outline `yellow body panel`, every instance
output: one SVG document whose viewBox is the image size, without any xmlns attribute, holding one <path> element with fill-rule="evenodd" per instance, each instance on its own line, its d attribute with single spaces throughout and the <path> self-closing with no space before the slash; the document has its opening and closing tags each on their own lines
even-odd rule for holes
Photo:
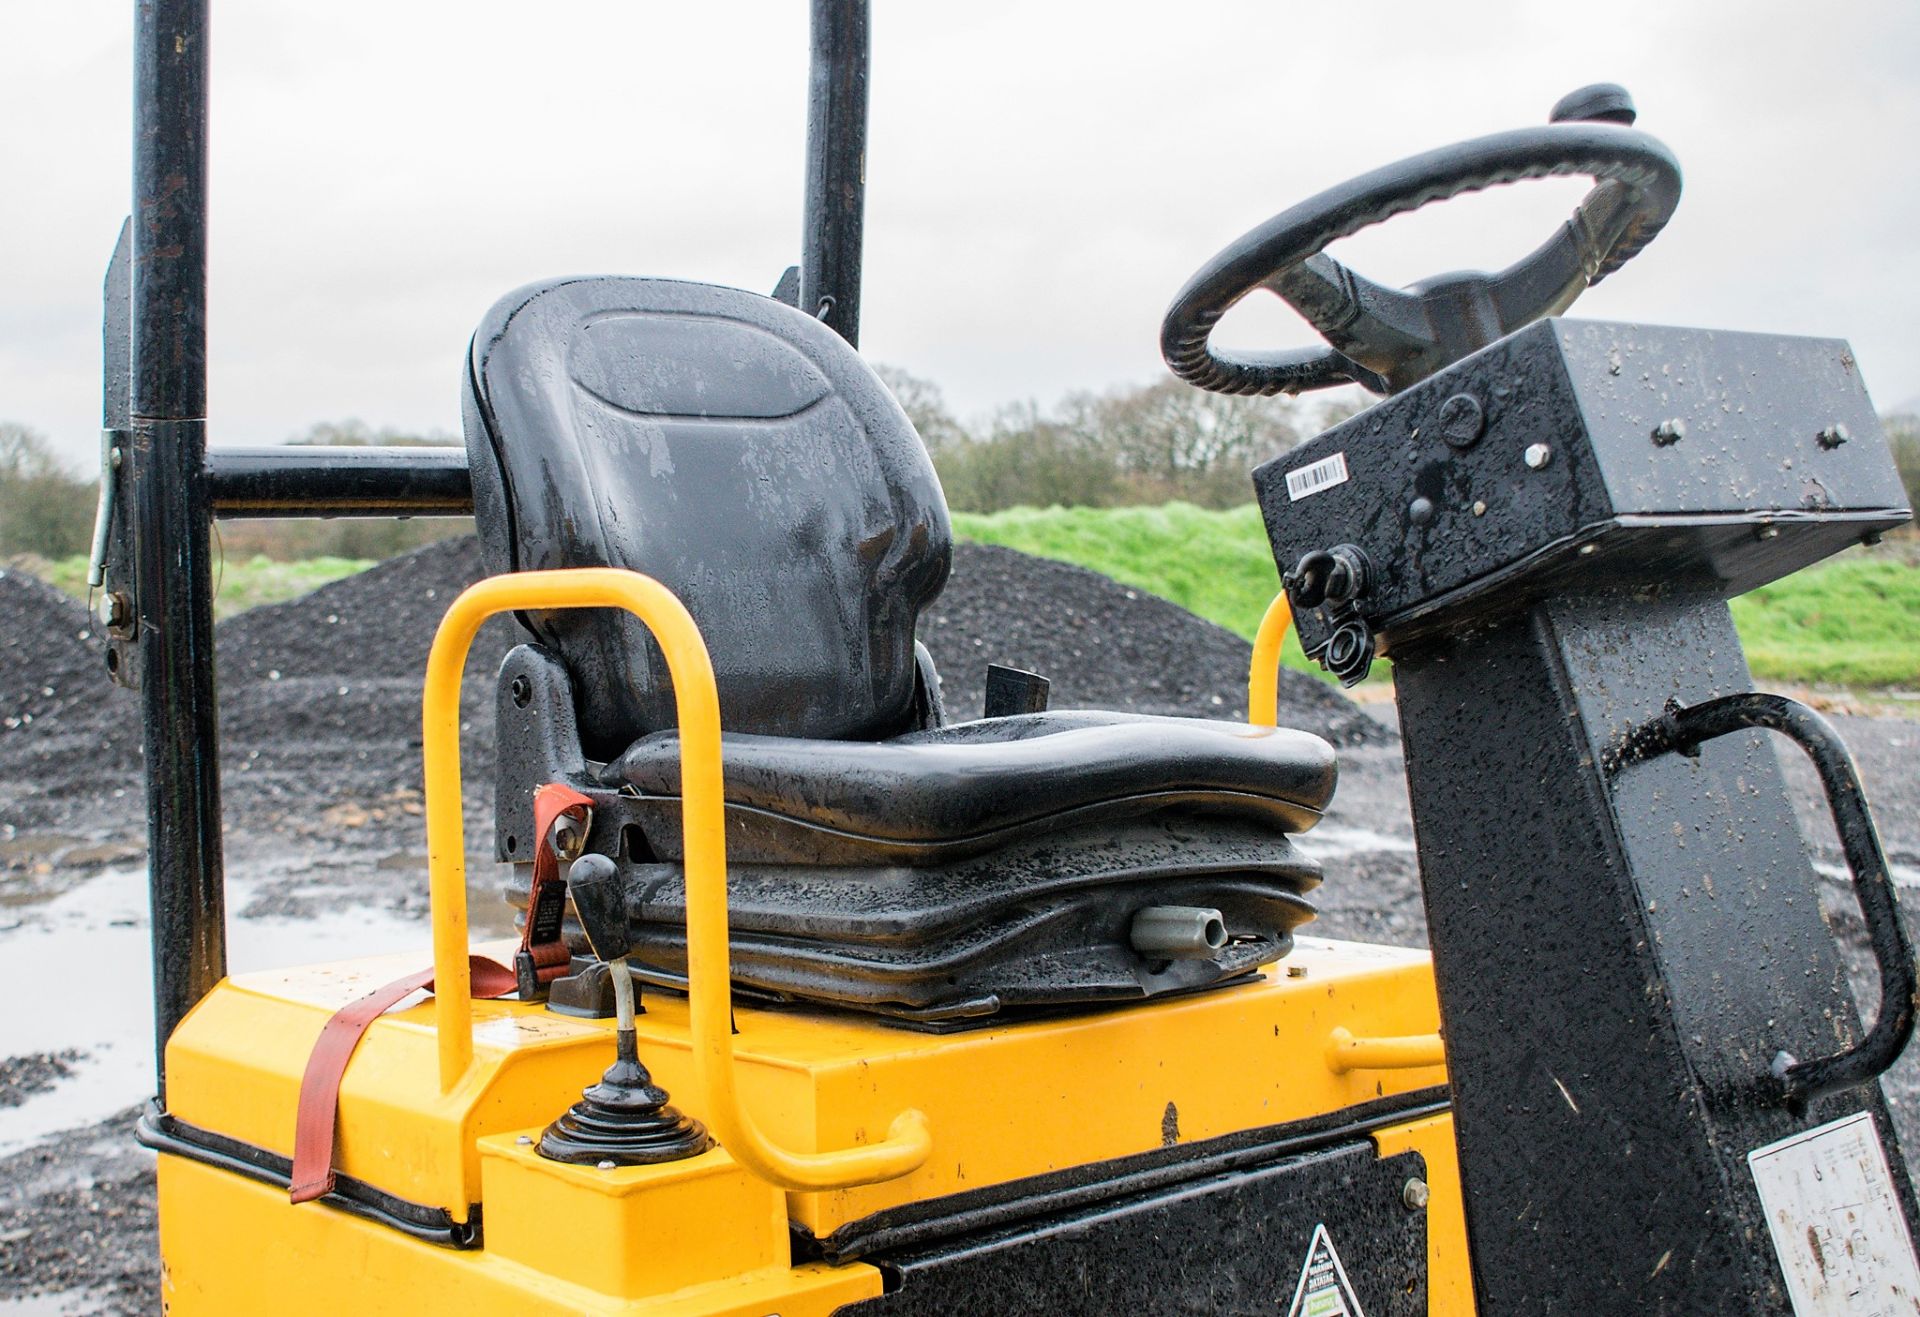
<svg viewBox="0 0 1920 1317">
<path fill-rule="evenodd" d="M 176 1311 L 256 1311 L 284 1307 L 289 1283 L 333 1309 L 514 1306 L 517 1312 L 821 1312 L 878 1288 L 871 1267 L 789 1267 L 787 1219 L 821 1236 L 881 1209 L 1183 1142 L 1293 1122 L 1446 1081 L 1430 1050 L 1404 1042 L 1439 1026 L 1430 965 L 1425 953 L 1302 938 L 1293 954 L 1254 983 L 1133 1007 L 936 1035 L 834 1011 L 737 1009 L 737 1089 L 771 1139 L 795 1151 L 855 1147 L 881 1137 L 903 1107 L 926 1112 L 934 1135 L 931 1157 L 910 1175 L 846 1190 L 782 1192 L 720 1152 L 668 1166 L 604 1171 L 545 1162 L 527 1145 L 613 1058 L 612 1022 L 579 1020 L 515 1002 L 471 1002 L 473 1061 L 452 1093 L 441 1095 L 434 1005 L 420 1003 L 376 1021 L 349 1066 L 340 1104 L 339 1169 L 389 1194 L 465 1217 L 472 1203 L 485 1208 L 482 1249 L 441 1248 L 319 1203 L 292 1208 L 283 1192 L 167 1155 L 161 1159 L 162 1240 Z M 425 953 L 241 976 L 223 982 L 178 1028 L 169 1045 L 169 1105 L 176 1120 L 286 1156 L 291 1153 L 297 1087 L 310 1047 L 331 1010 L 425 961 Z M 1470 1312 L 1450 1120 L 1440 1116 L 1379 1131 L 1383 1156 L 1414 1148 L 1426 1157 L 1430 1184 L 1433 1311 Z M 685 999 L 653 991 L 638 1022 L 640 1054 L 683 1110 L 703 1118 Z M 1354 1056 L 1382 1058 L 1378 1068 L 1351 1066 Z"/>
<path fill-rule="evenodd" d="M 633 1299 L 660 1296 L 723 1278 L 786 1272 L 791 1258 L 783 1193 L 738 1166 L 719 1148 L 687 1161 L 608 1170 L 557 1163 L 537 1155 L 538 1127 L 518 1136 L 498 1136 L 482 1141 L 486 1252 L 615 1297 Z"/>
<path fill-rule="evenodd" d="M 163 1300 L 170 1315 L 215 1314 L 334 1317 L 449 1313 L 552 1317 L 574 1314 L 642 1314 L 649 1317 L 815 1317 L 882 1292 L 881 1275 L 866 1264 L 785 1266 L 734 1272 L 730 1223 L 701 1222 L 675 1236 L 674 1271 L 683 1276 L 704 1267 L 718 1278 L 649 1297 L 622 1298 L 591 1288 L 574 1278 L 586 1259 L 568 1220 L 547 1223 L 545 1265 L 531 1265 L 502 1256 L 491 1247 L 466 1252 L 422 1242 L 393 1229 L 317 1204 L 291 1207 L 284 1192 L 180 1157 L 161 1155 L 158 1167 Z"/>
<path fill-rule="evenodd" d="M 791 1216 L 819 1235 L 886 1207 L 1159 1147 L 1166 1129 L 1189 1141 L 1316 1116 L 1380 1096 L 1444 1083 L 1442 1066 L 1336 1071 L 1329 1063 L 1329 1041 L 1340 1027 L 1358 1036 L 1403 1036 L 1437 1029 L 1437 1006 L 1425 953 L 1302 938 L 1293 956 L 1259 982 L 1131 1008 L 947 1034 L 923 1033 L 840 1012 L 737 1009 L 738 1088 L 773 1138 L 799 1150 L 856 1146 L 882 1137 L 903 1106 L 926 1111 L 935 1129 L 933 1156 L 909 1176 L 847 1190 L 789 1193 Z M 546 1123 L 598 1077 L 613 1055 L 612 1022 L 577 1020 L 518 1002 L 472 1002 L 474 1062 L 452 1094 L 439 1094 L 433 1008 L 425 1003 L 385 1016 L 370 1029 L 348 1069 L 341 1093 L 337 1165 L 342 1172 L 407 1201 L 447 1209 L 459 1220 L 481 1195 L 479 1139 Z M 401 957 L 240 976 L 223 982 L 177 1029 L 168 1046 L 169 1110 L 181 1122 L 291 1156 L 297 1089 L 308 1053 L 330 1011 L 420 962 Z M 649 993 L 638 1026 L 641 1057 L 684 1110 L 704 1118 L 689 1047 L 686 1002 L 665 993 Z"/>
<path fill-rule="evenodd" d="M 1451 1114 L 1433 1116 L 1378 1131 L 1373 1140 L 1383 1158 L 1414 1150 L 1422 1155 L 1426 1163 L 1430 1198 L 1428 1204 L 1428 1311 L 1438 1317 L 1472 1317 L 1475 1311 L 1468 1258 L 1464 1211 Z"/>
</svg>

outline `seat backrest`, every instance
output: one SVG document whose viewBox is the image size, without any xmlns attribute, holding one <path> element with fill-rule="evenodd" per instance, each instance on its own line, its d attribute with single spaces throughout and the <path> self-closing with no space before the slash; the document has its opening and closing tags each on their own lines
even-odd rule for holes
<svg viewBox="0 0 1920 1317">
<path fill-rule="evenodd" d="M 702 629 L 715 666 L 724 725 L 734 731 L 830 739 L 879 738 L 905 730 L 914 706 L 916 621 L 945 583 L 951 560 L 951 532 L 944 498 L 924 447 L 900 407 L 856 352 L 832 330 L 782 303 L 742 291 L 680 281 L 605 277 L 556 281 L 523 288 L 495 304 L 473 339 L 465 392 L 464 423 L 483 558 L 490 572 L 613 565 L 642 571 L 675 591 Z M 597 610 L 522 616 L 535 637 L 557 651 L 574 678 L 583 747 L 594 758 L 611 759 L 640 735 L 676 724 L 665 661 L 636 618 Z"/>
</svg>

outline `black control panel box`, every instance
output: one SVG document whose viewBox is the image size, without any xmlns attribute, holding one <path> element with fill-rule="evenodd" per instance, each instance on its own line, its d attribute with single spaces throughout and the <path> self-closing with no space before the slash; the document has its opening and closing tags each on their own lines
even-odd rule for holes
<svg viewBox="0 0 1920 1317">
<path fill-rule="evenodd" d="M 1367 627 L 1392 639 L 1505 611 L 1552 591 L 1655 587 L 1677 580 L 1714 582 L 1731 597 L 1908 521 L 1907 499 L 1850 349 L 1843 341 L 1602 322 L 1546 320 L 1519 331 L 1255 470 L 1254 480 L 1277 563 L 1284 577 L 1309 554 L 1354 545 L 1368 564 L 1365 590 L 1353 604 Z M 1295 622 L 1309 653 L 1330 634 L 1329 609 L 1298 607 Z"/>
</svg>

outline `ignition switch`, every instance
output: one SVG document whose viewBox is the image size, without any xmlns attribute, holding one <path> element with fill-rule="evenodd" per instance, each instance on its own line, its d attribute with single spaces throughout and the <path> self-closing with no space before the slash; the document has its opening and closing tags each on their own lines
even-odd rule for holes
<svg viewBox="0 0 1920 1317">
<path fill-rule="evenodd" d="M 1327 550 L 1317 550 L 1302 556 L 1283 581 L 1296 612 L 1320 608 L 1329 628 L 1326 639 L 1307 653 L 1346 686 L 1354 686 L 1367 677 L 1376 653 L 1373 635 L 1356 604 L 1365 595 L 1371 583 L 1372 567 L 1363 550 L 1349 543 Z"/>
</svg>

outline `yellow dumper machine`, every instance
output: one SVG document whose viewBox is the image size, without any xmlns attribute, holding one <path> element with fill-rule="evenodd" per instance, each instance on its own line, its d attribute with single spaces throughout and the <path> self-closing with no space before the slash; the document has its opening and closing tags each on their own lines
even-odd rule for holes
<svg viewBox="0 0 1920 1317">
<path fill-rule="evenodd" d="M 1552 319 L 1651 240 L 1679 201 L 1679 168 L 1611 85 L 1574 92 L 1546 123 L 1409 158 L 1285 211 L 1213 259 L 1176 297 L 1161 332 L 1169 366 L 1201 388 L 1271 394 L 1357 381 L 1384 400 L 1253 474 L 1284 583 L 1256 646 L 1247 724 L 1048 708 L 1041 677 L 994 668 L 983 719 L 951 722 L 915 622 L 946 580 L 952 541 L 940 485 L 908 419 L 857 353 L 868 23 L 865 0 L 815 0 L 805 252 L 772 296 L 664 279 L 605 277 L 536 282 L 500 300 L 473 338 L 464 390 L 466 451 L 210 449 L 204 438 L 206 0 L 148 0 L 138 7 L 134 216 L 108 278 L 105 479 L 96 561 L 115 670 L 145 705 L 161 1090 L 140 1131 L 158 1154 L 164 1291 L 170 1312 L 1117 1313 L 1906 1312 L 1920 1305 L 1913 1194 L 1877 1082 L 1912 1031 L 1914 961 L 1850 759 L 1817 714 L 1752 688 L 1725 600 L 1910 517 L 1852 355 L 1838 342 Z M 226 976 L 209 571 L 211 520 L 236 515 L 406 515 L 472 508 L 491 572 L 447 611 L 423 683 L 432 952 Z M 1305 937 L 1322 871 L 1293 845 L 1335 792 L 1336 756 L 1319 738 L 1273 726 L 1278 642 L 1291 620 L 1308 653 L 1349 684 L 1392 651 L 1433 954 Z M 1321 254 L 1333 239 L 1456 192 L 1558 173 L 1595 180 L 1572 221 L 1513 268 L 1383 289 Z M 495 846 L 523 932 L 500 945 L 470 945 L 458 739 L 461 666 L 479 624 L 505 612 L 524 633 L 499 672 Z M 1829 796 L 1882 982 L 1875 1022 L 1858 1017 L 1764 729 L 1811 754 Z M 1209 341 L 1220 315 L 1257 287 L 1287 299 L 1326 337 L 1325 349 L 1234 358 Z"/>
</svg>

